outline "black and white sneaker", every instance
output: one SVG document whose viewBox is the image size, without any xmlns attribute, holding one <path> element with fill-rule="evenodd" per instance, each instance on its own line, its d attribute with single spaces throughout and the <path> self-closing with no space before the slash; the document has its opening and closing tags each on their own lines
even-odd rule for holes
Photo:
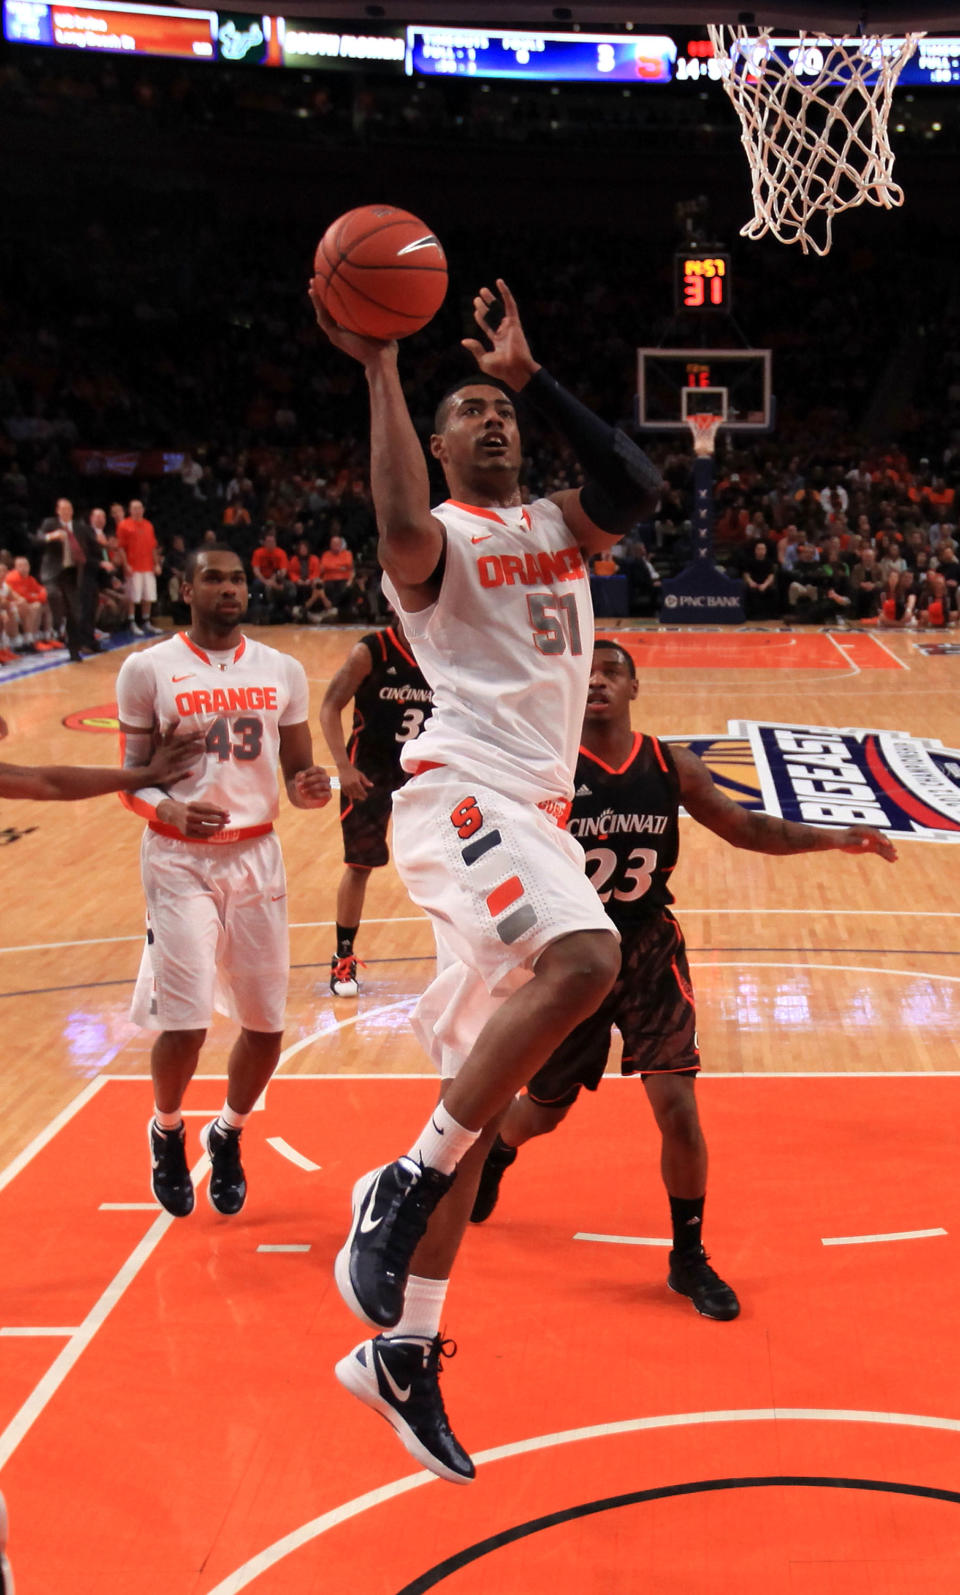
<svg viewBox="0 0 960 1595">
<path fill-rule="evenodd" d="M 331 960 L 330 989 L 333 995 L 342 998 L 356 998 L 359 992 L 358 960 L 354 954 L 342 956 L 334 955 Z"/>
<path fill-rule="evenodd" d="M 456 1174 L 445 1175 L 406 1156 L 360 1177 L 352 1190 L 352 1227 L 335 1263 L 335 1279 L 342 1298 L 354 1313 L 373 1328 L 391 1328 L 401 1317 L 410 1261 L 436 1205 L 452 1184 Z"/>
<path fill-rule="evenodd" d="M 185 1132 L 183 1124 L 176 1130 L 162 1130 L 152 1117 L 148 1126 L 148 1137 L 151 1153 L 151 1186 L 157 1201 L 174 1217 L 186 1217 L 193 1211 L 195 1196 L 186 1160 L 185 1147 Z"/>
<path fill-rule="evenodd" d="M 455 1355 L 455 1343 L 440 1339 L 386 1337 L 382 1335 L 361 1344 L 335 1365 L 335 1374 L 341 1385 L 389 1422 L 412 1457 L 424 1467 L 451 1483 L 468 1484 L 475 1476 L 475 1466 L 450 1429 L 439 1386 L 440 1358 Z"/>
<path fill-rule="evenodd" d="M 498 1201 L 500 1183 L 504 1172 L 516 1160 L 518 1148 L 506 1146 L 498 1134 L 483 1166 L 473 1207 L 469 1221 L 474 1224 L 483 1223 L 490 1217 Z"/>
<path fill-rule="evenodd" d="M 667 1282 L 670 1289 L 689 1298 L 699 1313 L 712 1319 L 723 1321 L 735 1319 L 739 1315 L 740 1305 L 736 1295 L 710 1265 L 705 1250 L 701 1246 L 697 1251 L 687 1254 L 670 1253 L 670 1270 Z"/>
<path fill-rule="evenodd" d="M 247 1187 L 240 1155 L 240 1129 L 220 1128 L 216 1118 L 200 1130 L 200 1141 L 211 1162 L 211 1171 L 208 1189 L 208 1198 L 212 1207 L 219 1213 L 229 1216 L 237 1214 L 242 1208 L 246 1199 Z"/>
</svg>

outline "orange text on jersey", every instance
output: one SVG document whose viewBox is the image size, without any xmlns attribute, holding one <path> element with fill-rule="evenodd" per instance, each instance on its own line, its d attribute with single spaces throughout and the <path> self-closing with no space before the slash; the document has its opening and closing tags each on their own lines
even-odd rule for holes
<svg viewBox="0 0 960 1595">
<path fill-rule="evenodd" d="M 542 586 L 555 580 L 568 581 L 585 578 L 585 571 L 580 550 L 575 544 L 556 551 L 527 551 L 524 556 L 487 554 L 477 558 L 477 566 L 481 587 L 491 588 L 518 583 L 530 586 Z"/>
<path fill-rule="evenodd" d="M 222 714 L 239 710 L 266 709 L 277 709 L 277 687 L 244 687 L 217 688 L 210 691 L 200 689 L 181 693 L 176 696 L 176 706 L 179 713 L 184 716 L 193 714 L 212 713 Z"/>
</svg>

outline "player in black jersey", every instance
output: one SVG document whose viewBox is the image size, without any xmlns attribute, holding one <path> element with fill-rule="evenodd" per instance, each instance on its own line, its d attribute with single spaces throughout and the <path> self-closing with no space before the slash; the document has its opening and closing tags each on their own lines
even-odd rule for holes
<svg viewBox="0 0 960 1595">
<path fill-rule="evenodd" d="M 630 706 L 639 688 L 631 655 L 611 640 L 596 641 L 569 829 L 584 846 L 588 872 L 621 936 L 622 967 L 614 987 L 595 1013 L 572 1032 L 507 1110 L 481 1176 L 471 1221 L 485 1222 L 497 1202 L 500 1180 L 523 1142 L 557 1128 L 583 1087 L 595 1091 L 605 1070 L 613 1024 L 623 1038 L 622 1073 L 641 1073 L 662 1138 L 661 1168 L 670 1203 L 673 1233 L 668 1286 L 691 1299 L 701 1315 L 730 1320 L 740 1312 L 736 1295 L 711 1267 L 701 1239 L 708 1159 L 693 1086 L 700 1065 L 693 994 L 682 933 L 672 913 L 668 880 L 678 857 L 680 804 L 696 820 L 735 846 L 772 855 L 828 849 L 875 854 L 893 863 L 897 851 L 881 833 L 860 823 L 841 829 L 794 823 L 741 807 L 719 791 L 702 761 L 688 749 L 671 747 L 631 729 Z"/>
<path fill-rule="evenodd" d="M 387 630 L 370 633 L 357 643 L 331 681 L 321 705 L 320 723 L 340 778 L 340 818 L 343 835 L 345 869 L 337 892 L 337 949 L 331 960 L 330 988 L 337 997 L 356 997 L 359 987 L 355 946 L 370 870 L 387 865 L 389 855 L 386 838 L 393 793 L 408 779 L 399 762 L 403 746 L 418 736 L 432 708 L 432 693 L 413 657 L 398 618 Z M 348 743 L 344 739 L 341 714 L 352 698 L 354 705 L 352 727 Z"/>
</svg>

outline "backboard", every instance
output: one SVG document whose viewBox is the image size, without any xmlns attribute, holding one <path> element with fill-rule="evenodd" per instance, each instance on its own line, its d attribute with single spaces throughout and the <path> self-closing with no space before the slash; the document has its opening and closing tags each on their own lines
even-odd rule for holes
<svg viewBox="0 0 960 1595">
<path fill-rule="evenodd" d="M 686 430 L 688 414 L 705 411 L 724 415 L 724 426 L 733 432 L 769 432 L 774 420 L 771 387 L 771 353 L 769 349 L 735 348 L 656 348 L 638 348 L 637 427 L 642 431 Z"/>
</svg>

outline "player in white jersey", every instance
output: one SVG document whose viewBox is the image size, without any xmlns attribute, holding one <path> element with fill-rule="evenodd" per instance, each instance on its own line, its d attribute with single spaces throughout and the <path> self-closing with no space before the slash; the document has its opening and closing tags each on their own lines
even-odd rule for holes
<svg viewBox="0 0 960 1595">
<path fill-rule="evenodd" d="M 397 346 L 357 337 L 335 326 L 314 296 L 319 323 L 333 343 L 364 365 L 371 400 L 371 477 L 387 596 L 398 612 L 436 703 L 431 722 L 403 760 L 412 778 L 394 798 L 395 856 L 404 885 L 433 920 L 438 947 L 438 976 L 418 1005 L 417 1030 L 444 1075 L 439 1105 L 408 1155 L 356 1182 L 351 1232 L 335 1266 L 340 1294 L 366 1323 L 389 1332 L 359 1346 L 336 1366 L 343 1385 L 392 1423 L 410 1453 L 442 1477 L 465 1484 L 475 1475 L 471 1459 L 450 1431 L 439 1390 L 440 1320 L 448 1276 L 470 1212 L 483 1159 L 506 1105 L 574 1025 L 593 1011 L 612 986 L 619 966 L 618 942 L 584 874 L 582 849 L 564 830 L 592 656 L 593 627 L 586 560 L 655 508 L 661 483 L 647 456 L 567 394 L 532 358 L 510 290 L 498 282 L 504 316 L 494 325 L 495 295 L 483 288 L 474 303 L 476 321 L 489 342 L 465 341 L 482 372 L 444 396 L 430 447 L 445 473 L 450 499 L 431 512 L 426 464 L 399 385 Z M 569 439 L 585 471 L 585 485 L 524 507 L 519 486 L 521 447 L 512 393 L 520 390 Z"/>
<path fill-rule="evenodd" d="M 201 1130 L 201 1143 L 211 1158 L 210 1202 L 222 1214 L 238 1213 L 247 1193 L 239 1146 L 243 1124 L 276 1068 L 282 1039 L 289 962 L 285 873 L 274 821 L 279 810 L 278 764 L 291 802 L 299 808 L 320 808 L 330 800 L 330 778 L 313 763 L 306 676 L 299 661 L 244 636 L 239 627 L 248 605 L 243 561 L 226 545 L 211 545 L 188 555 L 181 591 L 192 612 L 188 630 L 126 659 L 117 680 L 117 695 L 125 765 L 146 764 L 154 733 L 175 724 L 204 733 L 204 757 L 178 785 L 176 798 L 160 788 L 145 786 L 124 802 L 147 819 L 140 859 L 147 905 L 147 939 L 131 1012 L 134 1022 L 160 1031 L 150 1056 L 156 1108 L 149 1125 L 153 1193 L 170 1214 L 187 1216 L 195 1203 L 187 1164 L 181 1102 L 195 1070 L 214 1006 L 242 1026 L 229 1058 L 226 1102 L 219 1116 Z"/>
</svg>

